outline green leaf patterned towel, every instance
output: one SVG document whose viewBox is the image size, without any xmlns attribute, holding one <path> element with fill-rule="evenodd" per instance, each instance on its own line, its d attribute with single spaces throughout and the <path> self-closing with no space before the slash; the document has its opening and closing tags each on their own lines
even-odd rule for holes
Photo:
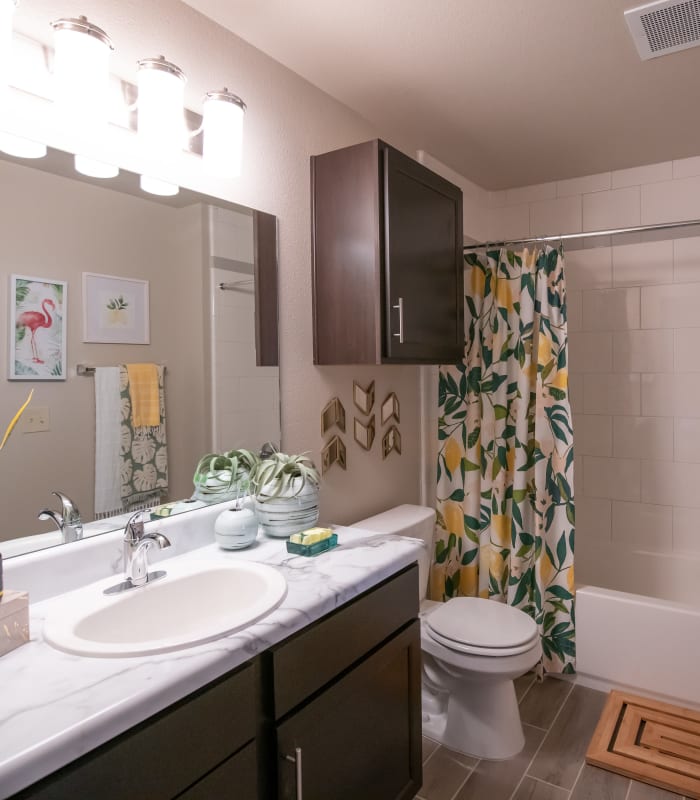
<svg viewBox="0 0 700 800">
<path fill-rule="evenodd" d="M 168 493 L 168 465 L 166 435 L 164 394 L 164 366 L 158 365 L 158 375 L 160 418 L 160 424 L 156 426 L 134 427 L 132 415 L 128 373 L 125 365 L 120 365 L 121 431 L 120 464 L 121 496 L 125 509 L 133 509 L 159 503 Z"/>
</svg>

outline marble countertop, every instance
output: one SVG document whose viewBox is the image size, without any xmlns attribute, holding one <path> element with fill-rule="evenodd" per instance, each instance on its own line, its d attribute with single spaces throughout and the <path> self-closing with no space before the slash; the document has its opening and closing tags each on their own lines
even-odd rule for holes
<svg viewBox="0 0 700 800">
<path fill-rule="evenodd" d="M 5 799 L 144 720 L 296 632 L 417 560 L 423 546 L 419 540 L 388 535 L 370 537 L 351 528 L 337 528 L 340 547 L 311 559 L 287 554 L 284 542 L 260 536 L 255 546 L 241 551 L 223 551 L 213 544 L 200 547 L 176 558 L 219 560 L 240 559 L 268 563 L 279 569 L 287 580 L 287 594 L 281 605 L 257 623 L 238 632 L 204 644 L 163 654 L 123 658 L 88 658 L 57 651 L 42 640 L 42 622 L 52 607 L 53 597 L 30 606 L 30 642 L 0 658 L 0 799 Z"/>
</svg>

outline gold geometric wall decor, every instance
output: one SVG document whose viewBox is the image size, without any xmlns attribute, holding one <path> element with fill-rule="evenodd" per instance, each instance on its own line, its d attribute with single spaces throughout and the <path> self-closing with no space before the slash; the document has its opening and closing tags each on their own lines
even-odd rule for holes
<svg viewBox="0 0 700 800">
<path fill-rule="evenodd" d="M 390 421 L 393 417 L 397 423 L 400 422 L 400 410 L 398 398 L 394 392 L 391 392 L 384 400 L 381 406 L 381 424 L 383 425 Z"/>
<path fill-rule="evenodd" d="M 401 436 L 397 426 L 392 425 L 382 437 L 382 456 L 385 460 L 391 452 L 396 451 L 400 456 L 401 452 Z"/>
<path fill-rule="evenodd" d="M 341 468 L 345 470 L 347 465 L 346 456 L 346 448 L 341 438 L 336 435 L 325 445 L 321 452 L 322 462 L 322 474 L 325 474 L 334 464 L 338 464 Z"/>
<path fill-rule="evenodd" d="M 321 433 L 323 437 L 329 429 L 335 425 L 343 432 L 345 432 L 345 409 L 338 397 L 333 397 L 324 408 L 321 414 Z"/>
<path fill-rule="evenodd" d="M 373 413 L 367 425 L 364 425 L 361 420 L 356 417 L 354 419 L 354 436 L 355 440 L 363 449 L 368 451 L 371 449 L 375 436 L 375 416 Z"/>
<path fill-rule="evenodd" d="M 365 389 L 355 381 L 353 381 L 353 401 L 356 406 L 363 414 L 368 415 L 371 411 L 374 404 L 375 394 L 375 384 L 373 380 Z"/>
</svg>

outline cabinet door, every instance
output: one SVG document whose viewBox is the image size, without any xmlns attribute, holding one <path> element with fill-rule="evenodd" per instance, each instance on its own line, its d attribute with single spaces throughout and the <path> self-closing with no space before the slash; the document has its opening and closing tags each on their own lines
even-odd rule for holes
<svg viewBox="0 0 700 800">
<path fill-rule="evenodd" d="M 386 146 L 383 152 L 384 164 L 384 217 L 385 231 L 384 360 L 429 363 L 456 363 L 462 359 L 464 350 L 462 196 L 460 190 L 423 166 L 390 147 Z"/>
<path fill-rule="evenodd" d="M 177 796 L 176 800 L 259 800 L 257 776 L 256 747 L 255 742 L 251 742 L 238 753 L 230 758 L 185 792 Z"/>
<path fill-rule="evenodd" d="M 278 727 L 278 766 L 280 775 L 278 797 L 282 800 L 374 800 L 407 800 L 414 797 L 421 784 L 420 644 L 418 621 L 414 621 L 358 666 Z M 301 798 L 297 791 L 297 779 L 301 784 Z"/>
</svg>

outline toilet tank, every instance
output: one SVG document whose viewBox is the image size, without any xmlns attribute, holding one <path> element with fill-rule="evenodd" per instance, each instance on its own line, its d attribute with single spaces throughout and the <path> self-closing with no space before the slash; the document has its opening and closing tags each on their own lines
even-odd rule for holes
<svg viewBox="0 0 700 800">
<path fill-rule="evenodd" d="M 349 527 L 379 534 L 396 534 L 420 539 L 427 544 L 418 560 L 419 572 L 419 599 L 423 600 L 427 595 L 430 565 L 432 560 L 434 532 L 436 513 L 433 508 L 418 505 L 404 504 L 355 523 Z"/>
</svg>

